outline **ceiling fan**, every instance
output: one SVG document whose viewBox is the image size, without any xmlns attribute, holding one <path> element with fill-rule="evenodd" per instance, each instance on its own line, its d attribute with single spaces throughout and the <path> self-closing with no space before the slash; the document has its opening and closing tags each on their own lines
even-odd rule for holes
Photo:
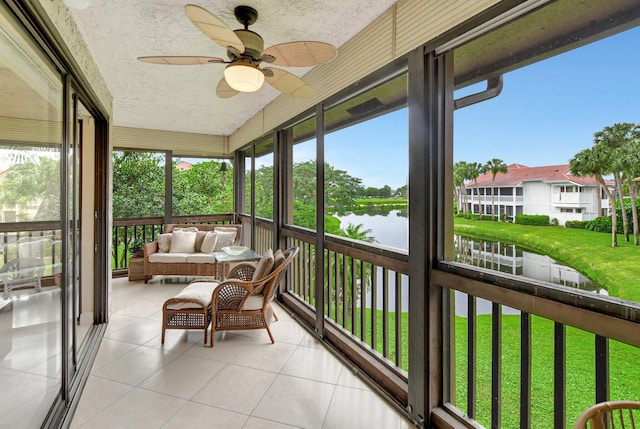
<svg viewBox="0 0 640 429">
<path fill-rule="evenodd" d="M 217 17 L 200 6 L 189 4 L 185 6 L 186 15 L 205 35 L 226 49 L 229 62 L 217 57 L 193 56 L 150 56 L 138 57 L 139 61 L 156 64 L 179 65 L 196 65 L 212 63 L 220 63 L 227 64 L 224 74 L 216 89 L 217 95 L 222 98 L 229 98 L 241 92 L 253 92 L 258 90 L 265 81 L 278 90 L 291 96 L 305 98 L 313 96 L 313 88 L 302 79 L 280 68 L 267 67 L 261 68 L 260 64 L 264 62 L 280 66 L 293 67 L 306 67 L 322 64 L 333 60 L 337 54 L 337 49 L 331 44 L 315 41 L 299 41 L 274 45 L 264 50 L 264 40 L 259 34 L 248 29 L 258 19 L 258 13 L 254 8 L 247 6 L 237 6 L 234 10 L 235 17 L 245 28 L 232 30 Z"/>
</svg>

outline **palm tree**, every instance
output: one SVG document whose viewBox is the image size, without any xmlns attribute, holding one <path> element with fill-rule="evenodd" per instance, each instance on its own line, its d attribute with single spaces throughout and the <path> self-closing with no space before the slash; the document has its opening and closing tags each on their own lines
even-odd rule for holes
<svg viewBox="0 0 640 429">
<path fill-rule="evenodd" d="M 494 184 L 497 173 L 501 173 L 505 174 L 508 172 L 508 168 L 506 164 L 502 160 L 497 158 L 492 158 L 494 159 L 489 160 L 485 165 L 486 170 L 492 172 L 491 197 L 491 204 L 492 210 L 491 214 L 493 218 L 495 213 L 494 208 Z M 499 212 L 498 214 L 498 220 L 499 218 Z"/>
<path fill-rule="evenodd" d="M 477 162 L 473 162 L 468 164 L 468 178 L 474 181 L 479 205 L 479 212 L 482 212 L 482 206 L 480 201 L 478 184 L 477 181 L 478 177 L 486 172 L 485 165 Z"/>
<path fill-rule="evenodd" d="M 638 197 L 638 187 L 634 181 L 634 178 L 640 176 L 640 139 L 636 139 L 624 145 L 620 150 L 618 161 L 625 174 L 631 204 L 634 242 L 636 246 L 640 245 L 639 240 L 639 222 L 636 201 Z M 624 204 L 621 204 L 623 212 L 627 211 Z"/>
<path fill-rule="evenodd" d="M 615 206 L 615 194 L 616 190 L 611 191 L 607 185 L 603 176 L 611 173 L 611 167 L 612 150 L 608 146 L 602 145 L 596 145 L 591 148 L 582 150 L 573 157 L 569 163 L 571 173 L 577 176 L 584 176 L 595 177 L 602 187 L 608 197 L 611 214 L 612 224 L 612 247 L 617 247 L 617 220 Z"/>
<path fill-rule="evenodd" d="M 612 173 L 614 177 L 616 189 L 621 199 L 623 224 L 625 240 L 629 242 L 629 225 L 626 210 L 624 210 L 624 196 L 623 191 L 622 178 L 625 174 L 624 168 L 621 164 L 622 159 L 621 152 L 623 147 L 631 141 L 640 137 L 640 125 L 632 123 L 617 123 L 610 126 L 606 126 L 600 131 L 594 133 L 594 145 L 604 145 L 612 149 L 617 152 L 611 159 L 612 163 Z"/>
<path fill-rule="evenodd" d="M 363 242 L 373 243 L 378 242 L 372 234 L 372 229 L 363 229 L 363 224 L 352 225 L 354 224 L 349 223 L 343 231 L 345 236 L 352 239 L 356 240 L 365 241 Z"/>
<path fill-rule="evenodd" d="M 457 203 L 458 213 L 461 209 L 464 215 L 468 212 L 465 181 L 469 179 L 468 176 L 468 164 L 464 161 L 459 161 L 454 164 L 453 170 L 454 188 L 454 192 L 457 197 Z"/>
</svg>

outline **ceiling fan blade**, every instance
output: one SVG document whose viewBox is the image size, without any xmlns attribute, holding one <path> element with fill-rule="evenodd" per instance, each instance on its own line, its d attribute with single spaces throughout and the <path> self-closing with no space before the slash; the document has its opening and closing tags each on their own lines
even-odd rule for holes
<svg viewBox="0 0 640 429">
<path fill-rule="evenodd" d="M 302 98 L 307 98 L 313 96 L 313 89 L 302 79 L 284 70 L 275 68 L 265 68 L 265 80 L 276 89 L 291 96 Z"/>
<path fill-rule="evenodd" d="M 221 58 L 215 57 L 191 56 L 145 56 L 143 57 L 138 57 L 137 59 L 142 62 L 157 64 L 172 65 L 199 65 L 213 63 L 220 63 L 225 61 Z"/>
<path fill-rule="evenodd" d="M 232 88 L 231 88 L 224 77 L 222 77 L 216 89 L 216 93 L 218 97 L 223 98 L 229 98 L 234 96 L 240 92 L 236 90 Z"/>
<path fill-rule="evenodd" d="M 233 31 L 217 17 L 205 9 L 197 5 L 189 4 L 185 6 L 185 10 L 188 17 L 193 23 L 197 27 L 207 36 L 226 49 L 231 46 L 243 53 L 245 49 L 244 45 Z"/>
<path fill-rule="evenodd" d="M 299 41 L 280 44 L 272 46 L 264 50 L 263 56 L 267 55 L 276 57 L 272 64 L 283 66 L 296 67 L 304 67 L 322 64 L 333 60 L 337 55 L 337 49 L 332 45 L 327 43 L 314 41 Z"/>
</svg>

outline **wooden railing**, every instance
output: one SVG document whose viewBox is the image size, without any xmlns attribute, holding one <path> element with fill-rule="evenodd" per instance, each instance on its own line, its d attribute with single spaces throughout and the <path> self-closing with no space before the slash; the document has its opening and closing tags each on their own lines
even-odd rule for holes
<svg viewBox="0 0 640 429">
<path fill-rule="evenodd" d="M 580 412 L 594 403 L 614 399 L 637 399 L 637 386 L 640 367 L 627 364 L 640 358 L 640 304 L 581 290 L 518 277 L 500 275 L 489 270 L 442 262 L 432 272 L 433 283 L 443 288 L 445 300 L 442 307 L 452 309 L 443 329 L 444 348 L 451 351 L 445 366 L 450 375 L 447 400 L 440 411 L 454 416 L 466 427 L 473 427 L 474 418 L 486 427 L 555 428 L 571 427 Z M 437 427 L 460 427 L 445 425 Z"/>
<path fill-rule="evenodd" d="M 322 296 L 322 311 L 324 322 L 324 340 L 361 365 L 361 370 L 390 392 L 400 402 L 406 402 L 408 362 L 406 352 L 408 341 L 408 258 L 405 254 L 337 236 L 325 236 L 324 243 Z M 290 305 L 312 328 L 317 324 L 317 279 L 316 235 L 314 231 L 292 226 L 285 226 L 280 233 L 287 239 L 287 246 L 298 246 L 301 252 L 292 263 L 288 285 L 289 289 L 280 295 L 283 302 Z"/>
<path fill-rule="evenodd" d="M 155 217 L 153 218 L 114 219 L 112 233 L 112 267 L 114 274 L 119 275 L 126 273 L 131 255 L 130 248 L 136 239 L 140 239 L 144 242 L 151 242 L 157 239 L 158 234 L 162 233 L 165 223 L 165 219 L 161 217 Z M 235 216 L 232 214 L 222 214 L 218 215 L 198 216 L 174 216 L 171 223 L 178 224 L 228 224 L 235 223 Z"/>
</svg>

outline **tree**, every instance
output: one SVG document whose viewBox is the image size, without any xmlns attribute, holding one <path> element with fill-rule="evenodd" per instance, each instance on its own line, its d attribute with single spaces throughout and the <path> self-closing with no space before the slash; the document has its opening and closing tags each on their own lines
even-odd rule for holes
<svg viewBox="0 0 640 429">
<path fill-rule="evenodd" d="M 611 190 L 607 185 L 604 179 L 604 175 L 611 173 L 611 165 L 612 149 L 605 145 L 596 145 L 591 148 L 582 150 L 571 159 L 569 164 L 571 173 L 577 176 L 584 176 L 595 177 L 602 187 L 606 194 L 609 202 L 612 224 L 612 247 L 617 247 L 617 220 L 615 203 L 616 199 L 616 190 Z"/>
<path fill-rule="evenodd" d="M 178 159 L 174 160 L 172 193 L 172 207 L 174 216 L 183 215 L 200 215 L 233 212 L 233 203 L 232 186 L 227 186 L 222 177 L 221 162 L 212 160 L 196 163 L 187 169 L 179 169 L 174 167 L 182 161 Z M 228 165 L 228 170 L 226 174 L 233 175 L 232 167 Z"/>
<path fill-rule="evenodd" d="M 325 162 L 324 172 L 325 176 L 325 199 L 326 211 L 330 213 L 339 213 L 349 211 L 352 207 L 356 205 L 356 197 L 361 194 L 362 190 L 361 179 L 350 176 L 346 171 L 337 169 Z M 294 176 L 295 174 L 295 166 L 294 168 Z"/>
<path fill-rule="evenodd" d="M 363 224 L 358 224 L 356 225 L 349 223 L 345 229 L 343 230 L 341 235 L 352 239 L 366 242 L 373 243 L 377 242 L 374 236 L 372 236 L 372 229 L 363 229 Z"/>
<path fill-rule="evenodd" d="M 480 201 L 479 189 L 477 181 L 478 177 L 486 172 L 486 168 L 483 164 L 475 162 L 467 163 L 467 177 L 471 180 L 473 180 L 475 184 L 476 192 L 477 197 L 479 206 L 479 212 L 482 213 L 482 205 Z"/>
<path fill-rule="evenodd" d="M 638 192 L 638 187 L 634 181 L 634 178 L 640 176 L 640 139 L 634 139 L 620 148 L 618 160 L 619 164 L 624 172 L 631 204 L 634 242 L 634 245 L 639 246 L 639 224 L 637 204 Z M 622 212 L 626 211 L 624 201 L 622 201 Z"/>
<path fill-rule="evenodd" d="M 594 133 L 594 145 L 602 145 L 606 146 L 614 151 L 611 158 L 611 172 L 614 177 L 616 189 L 622 200 L 623 194 L 622 178 L 626 174 L 624 166 L 621 162 L 622 158 L 621 153 L 625 145 L 634 140 L 640 138 L 640 125 L 632 123 L 617 123 L 610 126 L 606 126 L 600 131 Z M 622 211 L 623 227 L 626 242 L 629 241 L 629 226 L 627 214 L 625 210 Z"/>
<path fill-rule="evenodd" d="M 262 166 L 255 171 L 255 210 L 256 216 L 268 219 L 273 219 L 273 166 Z"/>
<path fill-rule="evenodd" d="M 2 191 L 0 198 L 1 203 L 10 206 L 18 206 L 18 219 L 27 216 L 27 211 L 30 206 L 37 205 L 37 209 L 31 220 L 38 221 L 60 220 L 60 165 L 59 160 L 44 156 L 38 157 L 24 157 L 19 159 L 20 163 L 11 167 L 7 173 L 2 185 Z"/>
<path fill-rule="evenodd" d="M 458 211 L 462 209 L 463 215 L 468 213 L 466 189 L 465 182 L 470 179 L 468 171 L 469 173 L 468 163 L 464 161 L 459 161 L 454 164 L 453 170 L 454 192 L 457 197 L 457 201 Z"/>
<path fill-rule="evenodd" d="M 406 184 L 395 190 L 396 195 L 402 198 L 408 199 L 408 184 Z"/>
<path fill-rule="evenodd" d="M 160 154 L 130 151 L 114 151 L 112 155 L 113 171 L 113 218 L 121 218 L 163 216 L 165 199 L 164 194 L 164 156 Z"/>
<path fill-rule="evenodd" d="M 492 173 L 491 196 L 491 205 L 492 209 L 491 212 L 492 218 L 495 214 L 494 207 L 494 184 L 497 173 L 501 173 L 505 174 L 508 172 L 508 168 L 506 164 L 502 160 L 497 158 L 493 158 L 485 164 L 485 169 Z M 498 220 L 499 218 L 499 212 L 498 214 Z"/>
<path fill-rule="evenodd" d="M 383 198 L 391 198 L 393 193 L 391 187 L 388 185 L 386 185 L 381 188 L 380 189 L 380 197 Z"/>
</svg>

